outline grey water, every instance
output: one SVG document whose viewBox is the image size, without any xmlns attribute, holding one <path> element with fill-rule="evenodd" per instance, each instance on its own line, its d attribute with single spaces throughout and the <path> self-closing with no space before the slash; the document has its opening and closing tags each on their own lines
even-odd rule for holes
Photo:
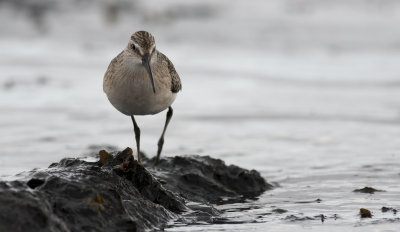
<svg viewBox="0 0 400 232">
<path fill-rule="evenodd" d="M 119 113 L 111 106 L 102 90 L 102 79 L 110 60 L 125 47 L 131 34 L 138 30 L 149 30 L 156 38 L 157 48 L 172 60 L 183 82 L 183 89 L 173 105 L 175 113 L 167 132 L 163 156 L 187 154 L 209 155 L 246 168 L 257 170 L 276 187 L 258 198 L 241 203 L 216 206 L 228 220 L 214 224 L 180 225 L 172 222 L 166 231 L 310 231 L 398 231 L 400 217 L 392 211 L 382 212 L 381 207 L 391 207 L 400 211 L 400 34 L 400 2 L 387 0 L 327 1 L 304 0 L 242 1 L 114 1 L 55 1 L 45 0 L 25 1 L 0 1 L 0 174 L 3 178 L 33 168 L 43 168 L 65 157 L 82 157 L 93 151 L 105 148 L 111 150 L 134 146 L 134 137 L 130 118 Z M 142 130 L 142 149 L 150 156 L 155 155 L 157 140 L 161 132 L 165 116 L 165 112 L 153 116 L 139 117 L 138 122 Z M 352 191 L 367 186 L 382 190 L 373 194 L 356 193 Z M 360 219 L 359 208 L 366 208 L 372 211 L 373 217 Z"/>
</svg>

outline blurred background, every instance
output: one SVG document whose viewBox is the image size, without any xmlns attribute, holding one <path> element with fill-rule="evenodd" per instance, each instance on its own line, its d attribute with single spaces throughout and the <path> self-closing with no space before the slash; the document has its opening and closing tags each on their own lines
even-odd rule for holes
<svg viewBox="0 0 400 232">
<path fill-rule="evenodd" d="M 167 133 L 163 156 L 189 154 L 211 155 L 242 166 L 259 170 L 267 178 L 286 187 L 276 191 L 283 197 L 298 192 L 300 186 L 320 186 L 315 189 L 304 190 L 305 197 L 313 198 L 319 190 L 329 195 L 331 185 L 340 185 L 348 191 L 359 185 L 374 184 L 388 190 L 386 202 L 396 199 L 389 194 L 399 193 L 398 172 L 392 168 L 399 166 L 400 130 L 400 2 L 395 0 L 271 0 L 235 1 L 231 0 L 169 1 L 28 0 L 1 0 L 0 6 L 0 175 L 6 176 L 34 168 L 42 168 L 65 157 L 80 157 L 105 148 L 109 150 L 134 147 L 134 136 L 131 121 L 112 107 L 102 90 L 103 75 L 110 61 L 126 46 L 131 34 L 139 30 L 147 30 L 155 36 L 157 48 L 172 60 L 183 82 L 183 88 L 173 105 L 175 112 Z M 149 157 L 154 155 L 165 118 L 165 111 L 155 116 L 137 117 L 142 131 L 142 149 Z M 371 169 L 377 176 L 370 177 Z M 353 204 L 357 199 L 349 199 Z"/>
</svg>

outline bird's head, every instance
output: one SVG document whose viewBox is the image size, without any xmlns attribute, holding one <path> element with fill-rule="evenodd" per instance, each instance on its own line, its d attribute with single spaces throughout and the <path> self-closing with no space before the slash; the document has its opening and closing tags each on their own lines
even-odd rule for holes
<svg viewBox="0 0 400 232">
<path fill-rule="evenodd" d="M 156 53 L 156 47 L 154 37 L 149 32 L 145 31 L 136 31 L 131 37 L 127 47 L 126 50 L 132 55 L 136 58 L 141 60 L 142 65 L 144 66 L 146 70 L 149 75 L 153 90 L 154 94 L 156 92 L 155 89 L 153 76 L 150 63 L 151 61 L 152 56 Z"/>
</svg>

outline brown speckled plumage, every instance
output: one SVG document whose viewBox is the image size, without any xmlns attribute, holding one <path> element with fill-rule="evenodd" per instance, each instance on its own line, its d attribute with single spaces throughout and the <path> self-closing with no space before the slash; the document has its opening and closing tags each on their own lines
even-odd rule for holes
<svg viewBox="0 0 400 232">
<path fill-rule="evenodd" d="M 164 142 L 164 135 L 169 122 L 173 114 L 173 110 L 171 106 L 175 99 L 177 94 L 182 88 L 180 78 L 171 61 L 163 54 L 156 49 L 154 37 L 149 33 L 145 31 L 138 31 L 131 36 L 130 40 L 124 50 L 115 57 L 110 63 L 103 79 L 103 89 L 112 105 L 119 111 L 124 114 L 130 116 L 134 125 L 135 138 L 137 148 L 138 160 L 140 163 L 140 130 L 135 120 L 135 115 L 146 115 L 158 113 L 168 108 L 166 120 L 163 131 L 158 143 L 158 147 L 156 163 L 158 162 Z"/>
<path fill-rule="evenodd" d="M 141 51 L 145 54 L 146 53 L 151 54 L 156 57 L 156 61 L 152 62 L 151 66 L 153 71 L 159 79 L 170 79 L 170 90 L 174 93 L 179 92 L 182 88 L 181 80 L 172 62 L 162 53 L 155 49 L 155 41 L 153 36 L 149 32 L 143 31 L 138 31 L 131 36 L 131 40 L 140 47 Z M 110 63 L 106 72 L 104 76 L 103 89 L 107 94 L 107 88 L 117 85 L 121 78 L 127 75 L 126 70 L 123 69 L 122 64 L 126 59 L 129 55 L 127 51 L 129 51 L 134 55 L 141 57 L 141 55 L 138 49 L 132 51 L 130 48 L 130 42 L 126 49 L 117 55 Z M 164 83 L 167 81 L 163 80 L 162 82 Z"/>
<path fill-rule="evenodd" d="M 155 54 L 157 58 L 157 62 L 153 64 L 152 68 L 154 73 L 158 74 L 163 79 L 170 79 L 170 83 L 171 87 L 170 88 L 173 93 L 176 93 L 182 90 L 182 86 L 180 78 L 172 62 L 162 53 L 157 50 L 156 49 Z M 103 89 L 105 93 L 107 87 L 111 87 L 119 81 L 119 77 L 122 70 L 120 70 L 121 64 L 123 61 L 124 52 L 121 52 L 111 61 L 106 72 L 104 76 L 104 80 Z"/>
<path fill-rule="evenodd" d="M 114 58 L 113 58 L 108 67 L 104 76 L 103 85 L 103 91 L 106 92 L 107 92 L 109 87 L 113 86 L 113 84 L 116 80 L 115 76 L 116 71 L 117 71 L 121 61 L 123 60 L 119 57 L 121 57 L 123 52 L 121 52 Z"/>
<path fill-rule="evenodd" d="M 143 51 L 147 51 L 151 49 L 155 44 L 155 40 L 153 34 L 152 36 L 149 32 L 143 31 L 137 31 L 139 32 L 135 32 L 131 37 L 131 40 L 136 42 L 143 50 Z"/>
<path fill-rule="evenodd" d="M 162 53 L 157 51 L 158 54 L 157 55 L 159 62 L 166 63 L 166 66 L 168 70 L 169 75 L 171 79 L 171 90 L 174 94 L 175 93 L 179 92 L 182 88 L 182 86 L 179 75 L 178 74 L 176 71 L 174 66 L 170 60 Z"/>
</svg>

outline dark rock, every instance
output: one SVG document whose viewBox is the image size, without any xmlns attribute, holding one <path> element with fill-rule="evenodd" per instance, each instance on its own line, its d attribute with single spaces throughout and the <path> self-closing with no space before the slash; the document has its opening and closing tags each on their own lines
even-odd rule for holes
<svg viewBox="0 0 400 232">
<path fill-rule="evenodd" d="M 323 224 L 327 217 L 323 214 L 321 214 L 314 217 L 319 218 L 320 218 L 321 221 Z"/>
<path fill-rule="evenodd" d="M 39 186 L 45 183 L 45 181 L 41 179 L 31 178 L 33 179 L 30 179 L 27 183 L 27 184 L 30 188 L 34 189 Z"/>
<path fill-rule="evenodd" d="M 287 216 L 283 219 L 285 220 L 293 222 L 300 221 L 316 220 L 316 218 L 307 216 L 302 216 L 291 215 Z"/>
<path fill-rule="evenodd" d="M 395 215 L 397 214 L 397 210 L 395 208 L 389 207 L 382 207 L 381 210 L 383 213 L 389 212 L 389 211 L 393 212 L 394 216 Z"/>
<path fill-rule="evenodd" d="M 337 214 L 333 214 L 332 218 L 335 220 L 342 218 Z"/>
<path fill-rule="evenodd" d="M 374 194 L 376 192 L 385 192 L 382 190 L 378 190 L 374 188 L 370 187 L 363 187 L 365 188 L 353 190 L 353 192 L 357 192 L 364 193 Z"/>
<path fill-rule="evenodd" d="M 154 175 L 166 181 L 165 187 L 173 192 L 177 192 L 185 198 L 192 201 L 203 202 L 208 202 L 216 204 L 239 202 L 249 198 L 253 198 L 264 192 L 265 190 L 272 189 L 272 185 L 266 183 L 257 171 L 253 170 L 249 171 L 233 165 L 228 166 L 221 160 L 212 158 L 208 156 L 203 156 L 191 155 L 193 156 L 175 157 L 168 157 L 160 161 L 156 169 L 152 170 Z M 155 161 L 150 159 L 149 164 Z"/>
<path fill-rule="evenodd" d="M 132 150 L 128 148 L 121 152 L 109 153 L 102 151 L 100 155 L 102 161 L 90 162 L 79 159 L 63 159 L 58 163 L 54 163 L 47 169 L 39 171 L 32 171 L 15 177 L 15 181 L 0 181 L 0 231 L 138 231 L 163 229 L 169 221 L 173 220 L 188 224 L 201 222 L 211 223 L 227 220 L 218 216 L 219 212 L 209 203 L 221 203 L 227 199 L 231 202 L 239 202 L 246 198 L 253 198 L 272 187 L 255 171 L 248 171 L 235 166 L 226 166 L 223 161 L 206 157 L 194 156 L 167 158 L 162 160 L 157 168 L 146 168 L 133 159 Z M 151 165 L 151 159 L 147 164 Z"/>
<path fill-rule="evenodd" d="M 316 203 L 320 203 L 323 201 L 321 199 L 317 198 L 316 200 L 302 201 L 294 202 L 298 204 L 303 204 Z"/>
<path fill-rule="evenodd" d="M 277 209 L 273 209 L 272 212 L 276 213 L 281 214 L 288 212 L 288 211 L 284 209 L 276 208 Z"/>
</svg>

